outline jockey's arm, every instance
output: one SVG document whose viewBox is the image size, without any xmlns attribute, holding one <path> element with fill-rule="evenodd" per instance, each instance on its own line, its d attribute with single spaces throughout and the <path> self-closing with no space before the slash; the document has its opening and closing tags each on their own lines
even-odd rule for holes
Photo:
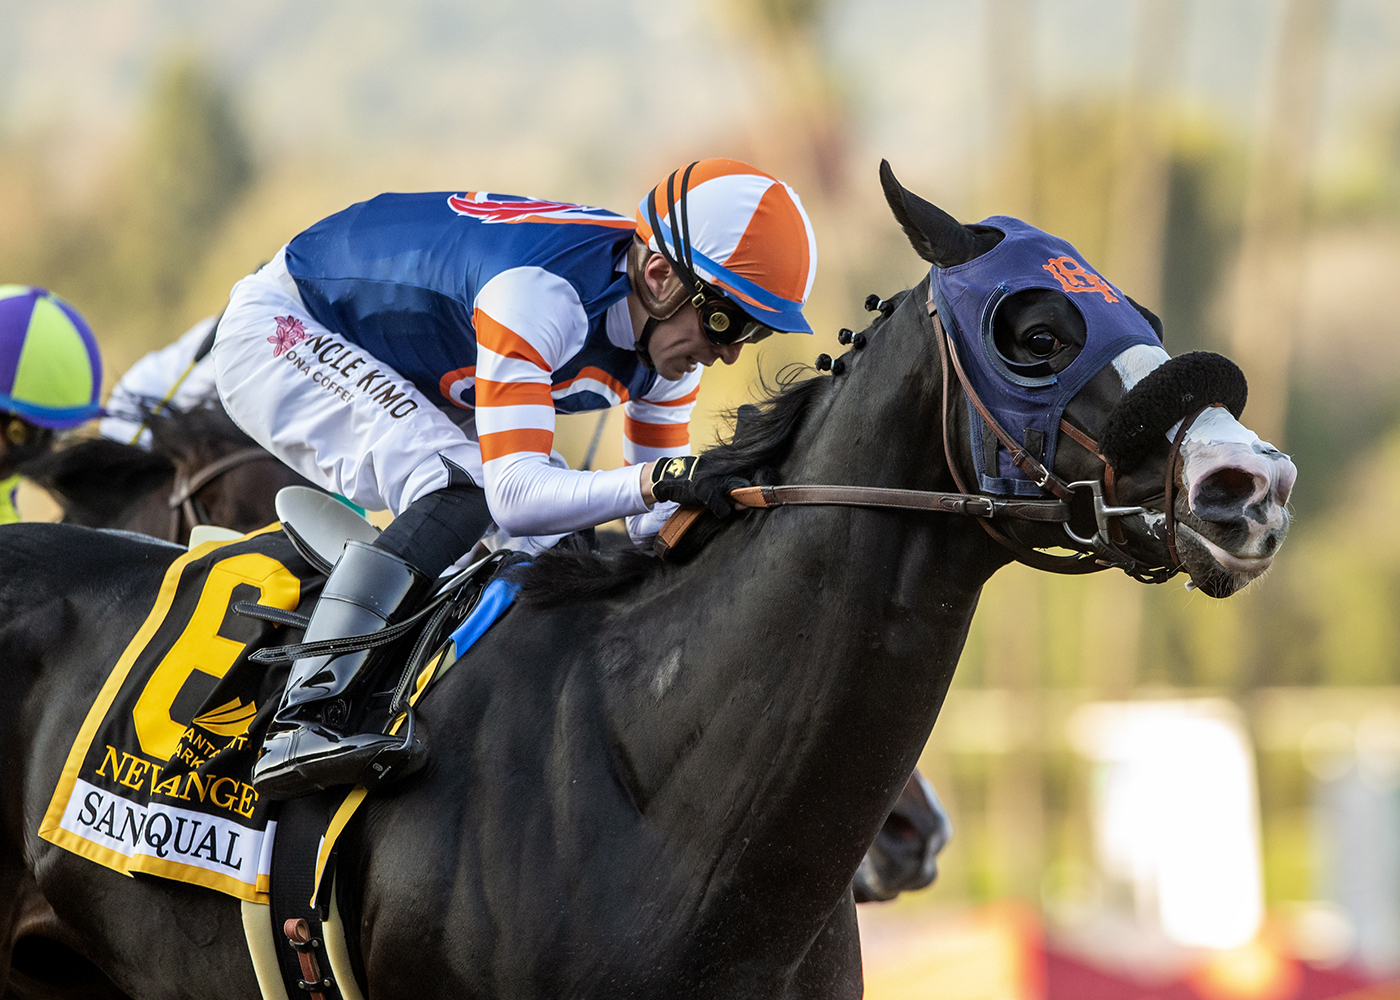
<svg viewBox="0 0 1400 1000">
<path fill-rule="evenodd" d="M 698 367 L 674 383 L 660 378 L 649 392 L 639 399 L 625 402 L 623 455 L 625 465 L 643 465 L 666 457 L 691 454 L 689 422 L 696 403 L 702 368 Z M 627 517 L 627 530 L 633 541 L 639 543 L 657 533 L 676 508 L 676 503 L 656 503 L 648 512 Z M 643 476 L 649 485 L 649 476 Z"/>
<path fill-rule="evenodd" d="M 552 373 L 577 351 L 587 333 L 587 317 L 568 283 L 538 269 L 519 269 L 493 278 L 478 297 L 473 318 L 477 336 L 476 422 L 483 463 L 487 501 L 496 524 L 512 536 L 561 534 L 648 513 L 642 490 L 642 465 L 660 454 L 688 453 L 688 420 L 694 397 L 691 384 L 678 394 L 690 399 L 666 400 L 663 385 L 673 389 L 683 383 L 661 383 L 652 394 L 661 398 L 629 404 L 627 427 L 627 464 L 620 469 L 577 471 L 551 463 L 556 415 L 551 394 Z"/>
</svg>

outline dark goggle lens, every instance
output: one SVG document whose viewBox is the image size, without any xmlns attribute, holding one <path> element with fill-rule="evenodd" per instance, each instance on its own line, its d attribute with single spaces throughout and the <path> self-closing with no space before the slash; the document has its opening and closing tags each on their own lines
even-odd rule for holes
<svg viewBox="0 0 1400 1000">
<path fill-rule="evenodd" d="M 709 340 L 720 347 L 740 343 L 751 343 L 759 341 L 772 334 L 772 330 L 752 318 L 728 299 L 716 293 L 710 293 L 698 307 L 702 329 Z"/>
</svg>

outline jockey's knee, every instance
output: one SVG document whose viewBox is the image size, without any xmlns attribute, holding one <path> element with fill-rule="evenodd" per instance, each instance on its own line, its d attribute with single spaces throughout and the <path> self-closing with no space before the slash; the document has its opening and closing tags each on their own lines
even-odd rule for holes
<svg viewBox="0 0 1400 1000">
<path fill-rule="evenodd" d="M 435 578 L 469 551 L 485 532 L 492 520 L 483 489 L 470 482 L 456 482 L 419 497 L 381 533 L 375 544 L 392 552 L 429 578 Z"/>
</svg>

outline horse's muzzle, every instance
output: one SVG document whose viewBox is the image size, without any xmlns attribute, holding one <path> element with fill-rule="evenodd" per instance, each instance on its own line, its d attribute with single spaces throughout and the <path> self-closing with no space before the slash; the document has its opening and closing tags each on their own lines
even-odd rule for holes
<svg viewBox="0 0 1400 1000">
<path fill-rule="evenodd" d="M 1222 409 L 1207 410 L 1192 426 L 1181 449 L 1181 496 L 1178 500 L 1179 548 L 1183 563 L 1198 586 L 1215 596 L 1228 596 L 1267 570 L 1287 533 L 1290 521 L 1287 505 L 1298 471 L 1288 456 L 1264 442 Z"/>
</svg>

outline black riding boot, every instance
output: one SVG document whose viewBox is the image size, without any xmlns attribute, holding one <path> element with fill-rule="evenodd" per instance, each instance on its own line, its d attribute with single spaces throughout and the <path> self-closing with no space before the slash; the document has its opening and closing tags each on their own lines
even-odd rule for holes
<svg viewBox="0 0 1400 1000">
<path fill-rule="evenodd" d="M 264 741 L 263 752 L 253 769 L 253 783 L 259 794 L 275 800 L 291 798 L 330 787 L 403 777 L 422 766 L 427 750 L 422 743 L 380 733 L 356 733 L 352 727 L 352 698 L 377 658 L 378 648 L 337 655 L 297 659 L 292 665 L 286 692 Z M 350 541 L 332 572 L 315 607 L 303 641 L 308 642 L 376 633 L 413 613 L 428 591 L 432 579 L 381 545 Z"/>
</svg>

